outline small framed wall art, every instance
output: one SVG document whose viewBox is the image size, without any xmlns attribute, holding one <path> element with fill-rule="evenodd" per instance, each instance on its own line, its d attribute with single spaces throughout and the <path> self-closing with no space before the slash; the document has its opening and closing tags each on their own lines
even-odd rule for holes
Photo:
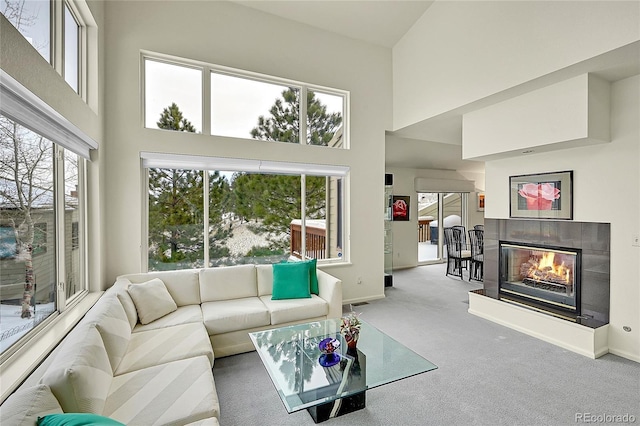
<svg viewBox="0 0 640 426">
<path fill-rule="evenodd" d="M 572 184 L 572 171 L 510 176 L 510 218 L 558 219 L 571 220 L 573 215 Z"/>
<path fill-rule="evenodd" d="M 392 215 L 393 221 L 409 221 L 410 196 L 393 196 L 392 211 Z"/>
<path fill-rule="evenodd" d="M 483 192 L 479 192 L 476 194 L 477 200 L 477 211 L 484 211 L 485 209 L 485 193 Z"/>
</svg>

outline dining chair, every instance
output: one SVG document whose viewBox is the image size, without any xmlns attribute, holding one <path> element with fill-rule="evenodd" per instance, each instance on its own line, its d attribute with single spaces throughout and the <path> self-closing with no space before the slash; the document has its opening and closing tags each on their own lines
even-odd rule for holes
<svg viewBox="0 0 640 426">
<path fill-rule="evenodd" d="M 445 242 L 447 250 L 447 267 L 446 276 L 451 275 L 463 278 L 462 271 L 463 269 L 467 269 L 467 265 L 471 257 L 471 251 L 467 248 L 465 234 L 461 232 L 460 227 L 448 227 L 444 229 Z"/>
<path fill-rule="evenodd" d="M 469 237 L 471 256 L 469 260 L 470 264 L 469 271 L 469 281 L 474 280 L 483 281 L 483 237 L 484 231 L 479 229 L 468 230 Z"/>
</svg>

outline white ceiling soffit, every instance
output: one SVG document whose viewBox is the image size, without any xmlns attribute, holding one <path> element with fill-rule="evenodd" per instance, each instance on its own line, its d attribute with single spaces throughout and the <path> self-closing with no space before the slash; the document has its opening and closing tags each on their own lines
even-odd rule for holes
<svg viewBox="0 0 640 426">
<path fill-rule="evenodd" d="M 395 45 L 432 4 L 434 0 L 351 0 L 347 1 L 339 0 L 330 1 L 326 0 L 284 0 L 280 1 L 262 0 L 230 0 L 236 3 L 287 19 L 295 21 L 337 34 L 389 48 Z"/>
<path fill-rule="evenodd" d="M 391 132 L 387 132 L 385 148 L 385 163 L 387 167 L 394 167 L 443 170 L 450 170 L 474 172 L 484 172 L 484 162 L 480 161 L 462 160 L 462 146 L 458 145 L 431 141 L 399 137 Z"/>
<path fill-rule="evenodd" d="M 475 192 L 475 186 L 474 182 L 465 180 L 428 178 L 414 178 L 414 188 L 416 192 Z"/>
</svg>

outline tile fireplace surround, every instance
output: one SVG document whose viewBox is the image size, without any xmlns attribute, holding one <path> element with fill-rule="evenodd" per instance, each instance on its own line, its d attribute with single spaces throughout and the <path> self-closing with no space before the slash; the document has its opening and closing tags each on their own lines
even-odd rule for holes
<svg viewBox="0 0 640 426">
<path fill-rule="evenodd" d="M 589 357 L 596 358 L 608 352 L 607 339 L 609 316 L 610 286 L 610 224 L 586 222 L 519 219 L 485 219 L 484 251 L 484 289 L 469 293 L 469 312 Z M 580 312 L 581 316 L 572 320 L 562 319 L 535 309 L 501 300 L 499 293 L 499 241 L 548 246 L 574 248 L 582 251 Z"/>
</svg>

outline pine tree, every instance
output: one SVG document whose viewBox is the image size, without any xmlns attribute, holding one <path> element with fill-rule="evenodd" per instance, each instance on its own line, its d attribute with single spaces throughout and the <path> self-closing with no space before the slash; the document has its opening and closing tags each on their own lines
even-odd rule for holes
<svg viewBox="0 0 640 426">
<path fill-rule="evenodd" d="M 294 143 L 299 143 L 300 119 L 300 90 L 292 88 L 282 91 L 282 98 L 278 98 L 270 109 L 268 117 L 262 116 L 258 117 L 258 125 L 251 132 L 251 136 L 255 139 Z M 327 146 L 328 143 L 342 124 L 342 117 L 340 113 L 327 113 L 327 107 L 316 98 L 314 92 L 310 90 L 307 93 L 307 140 L 307 144 Z"/>
<path fill-rule="evenodd" d="M 161 114 L 160 119 L 156 124 L 161 129 L 188 132 L 196 132 L 195 128 L 183 115 L 176 103 L 172 103 L 169 107 L 165 108 Z"/>
<path fill-rule="evenodd" d="M 233 180 L 234 210 L 238 216 L 260 221 L 256 227 L 260 232 L 273 236 L 290 234 L 291 219 L 301 218 L 301 187 L 300 176 L 253 174 L 237 174 Z M 300 124 L 300 90 L 288 87 L 269 110 L 270 116 L 259 116 L 257 126 L 250 132 L 253 138 L 262 140 L 298 143 Z M 328 113 L 326 108 L 310 89 L 307 93 L 307 144 L 327 146 L 342 124 L 342 117 L 340 113 Z M 312 219 L 323 218 L 325 214 L 326 192 L 326 177 L 306 176 L 306 217 Z"/>
<path fill-rule="evenodd" d="M 229 250 L 224 247 L 224 242 L 230 235 L 230 231 L 222 228 L 222 215 L 228 210 L 229 185 L 225 178 L 217 172 L 210 174 L 209 191 L 210 195 L 209 226 L 209 236 L 203 239 L 204 225 L 204 200 L 203 195 L 204 187 L 203 172 L 185 169 L 165 169 L 151 168 L 149 172 L 149 239 L 150 259 L 164 263 L 186 262 L 189 267 L 203 266 L 205 240 L 209 244 L 211 257 L 227 256 Z M 160 129 L 187 132 L 196 132 L 195 127 L 185 118 L 177 105 L 173 103 L 168 107 L 163 109 L 157 124 Z"/>
</svg>

